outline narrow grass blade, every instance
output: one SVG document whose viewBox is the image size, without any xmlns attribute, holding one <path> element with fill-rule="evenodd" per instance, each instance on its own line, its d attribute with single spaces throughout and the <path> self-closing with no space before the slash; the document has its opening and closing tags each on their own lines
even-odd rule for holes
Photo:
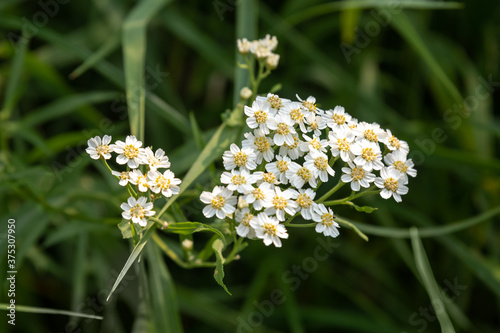
<svg viewBox="0 0 500 333">
<path fill-rule="evenodd" d="M 135 136 L 142 141 L 144 140 L 145 105 L 145 96 L 144 77 L 145 65 L 146 43 L 146 31 L 147 25 L 151 19 L 170 0 L 146 0 L 138 3 L 124 21 L 122 39 L 124 59 L 124 67 L 128 109 L 131 132 Z"/>
<path fill-rule="evenodd" d="M 146 255 L 149 262 L 149 277 L 150 297 L 152 304 L 151 308 L 155 310 L 156 315 L 152 315 L 153 320 L 156 328 L 156 332 L 170 332 L 174 333 L 183 331 L 181 325 L 177 300 L 177 296 L 175 286 L 158 248 L 155 243 L 150 243 L 146 248 Z"/>
<path fill-rule="evenodd" d="M 46 308 L 33 307 L 29 306 L 19 305 L 16 304 L 16 311 L 30 313 L 48 314 L 61 315 L 77 317 L 90 319 L 101 320 L 104 318 L 102 316 L 90 315 L 89 314 L 70 311 Z M 10 305 L 4 303 L 0 303 L 0 309 L 8 311 L 7 307 Z"/>
<path fill-rule="evenodd" d="M 146 231 L 143 236 L 134 248 L 117 278 L 106 300 L 108 301 L 119 284 L 125 275 L 137 258 L 143 249 L 151 235 L 155 230 L 154 223 Z"/>
<path fill-rule="evenodd" d="M 419 235 L 418 228 L 412 227 L 410 231 L 412 245 L 416 266 L 429 296 L 436 315 L 440 324 L 443 333 L 454 333 L 455 330 L 446 310 L 438 285 L 435 279 L 430 265 Z"/>
</svg>

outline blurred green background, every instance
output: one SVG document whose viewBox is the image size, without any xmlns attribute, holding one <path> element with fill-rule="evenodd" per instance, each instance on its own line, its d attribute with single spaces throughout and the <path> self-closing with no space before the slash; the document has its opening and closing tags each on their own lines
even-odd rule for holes
<svg viewBox="0 0 500 333">
<path fill-rule="evenodd" d="M 0 212 L 2 229 L 0 303 L 8 302 L 6 276 L 6 220 L 16 219 L 17 254 L 16 305 L 73 311 L 104 317 L 100 320 L 18 311 L 15 329 L 9 325 L 3 309 L 0 332 L 160 332 L 159 327 L 169 327 L 168 331 L 207 332 L 441 332 L 425 286 L 427 268 L 417 267 L 423 256 L 417 240 L 409 238 L 408 227 L 421 227 L 422 242 L 438 286 L 448 295 L 445 310 L 457 332 L 498 332 L 500 327 L 500 237 L 498 224 L 500 208 L 499 112 L 500 4 L 496 1 L 391 1 L 319 1 L 291 0 L 271 4 L 254 0 L 176 1 L 147 0 L 137 1 L 1 0 L 0 5 Z M 261 94 L 281 82 L 280 96 L 287 98 L 315 96 L 321 108 L 332 108 L 340 103 L 353 117 L 378 123 L 409 143 L 419 176 L 409 182 L 410 191 L 400 204 L 378 198 L 362 198 L 364 203 L 380 208 L 370 215 L 343 207 L 337 209 L 338 214 L 363 223 L 371 241 L 365 242 L 346 228 L 330 247 L 324 245 L 313 230 L 296 228 L 281 249 L 267 248 L 260 242 L 251 242 L 239 259 L 225 267 L 225 282 L 233 296 L 229 296 L 213 279 L 213 268 L 184 270 L 161 254 L 157 247 L 145 246 L 150 258 L 157 258 L 158 265 L 148 265 L 149 296 L 161 301 L 145 307 L 139 267 L 132 268 L 109 303 L 104 300 L 132 249 L 116 226 L 120 221 L 120 203 L 128 196 L 100 163 L 92 161 L 84 151 L 91 136 L 109 134 L 122 141 L 130 132 L 126 87 L 128 83 L 129 108 L 138 109 L 144 92 L 146 113 L 144 126 L 145 144 L 164 149 L 172 162 L 172 170 L 182 179 L 222 120 L 221 114 L 234 107 L 239 89 L 246 84 L 244 72 L 236 67 L 236 38 L 261 38 L 268 33 L 278 36 L 280 64 L 262 84 Z M 216 168 L 202 174 L 178 200 L 180 210 L 189 220 L 205 222 L 198 199 L 199 191 L 212 188 L 222 165 L 217 157 Z M 462 220 L 470 227 L 451 233 L 449 228 Z M 143 90 L 133 85 L 143 72 L 145 83 Z M 195 235 L 195 247 L 207 238 Z M 135 56 L 144 54 L 144 64 Z M 164 238 L 174 243 L 172 235 Z"/>
</svg>

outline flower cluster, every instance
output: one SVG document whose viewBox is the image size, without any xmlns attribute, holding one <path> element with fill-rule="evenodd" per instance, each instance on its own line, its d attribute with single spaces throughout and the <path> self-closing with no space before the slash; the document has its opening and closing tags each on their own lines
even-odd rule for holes
<svg viewBox="0 0 500 333">
<path fill-rule="evenodd" d="M 237 40 L 237 44 L 239 53 L 243 55 L 251 54 L 255 56 L 259 61 L 264 61 L 266 65 L 271 69 L 276 68 L 278 64 L 280 56 L 272 52 L 277 48 L 278 42 L 275 36 L 271 37 L 268 33 L 265 38 L 253 41 L 249 41 L 245 38 Z"/>
<path fill-rule="evenodd" d="M 395 137 L 390 130 L 385 130 L 375 123 L 360 122 L 347 113 L 341 105 L 327 111 L 319 108 L 314 97 L 292 101 L 270 93 L 265 97 L 257 97 L 251 107 L 245 106 L 246 123 L 252 131 L 244 134 L 245 139 L 240 146 L 233 143 L 223 155 L 223 163 L 226 170 L 221 176 L 220 181 L 225 186 L 216 186 L 212 192 L 203 192 L 200 198 L 207 205 L 202 212 L 209 218 L 215 215 L 221 219 L 233 216 L 238 225 L 236 231 L 240 237 L 261 238 L 266 245 L 273 244 L 280 248 L 282 238 L 288 238 L 286 227 L 293 216 L 300 213 L 304 219 L 315 221 L 315 231 L 334 238 L 339 235 L 339 225 L 331 208 L 327 208 L 324 204 L 315 202 L 316 192 L 320 185 L 329 181 L 336 173 L 332 167 L 338 159 L 342 163 L 340 180 L 344 183 L 349 183 L 353 193 L 365 189 L 381 189 L 379 193 L 385 199 L 392 197 L 398 202 L 407 191 L 408 176 L 416 177 L 413 161 L 407 158 L 409 148 L 406 142 Z M 240 53 L 245 44 L 239 41 Z M 238 195 L 241 199 L 237 210 Z"/>
<path fill-rule="evenodd" d="M 117 153 L 116 162 L 120 165 L 127 165 L 126 171 L 115 171 L 110 169 L 113 175 L 119 179 L 119 185 L 128 187 L 131 196 L 127 201 L 121 205 L 123 218 L 144 227 L 148 224 L 146 218 L 154 215 L 153 206 L 153 202 L 148 202 L 147 196 L 139 196 L 130 185 L 135 185 L 138 192 L 144 193 L 150 191 L 153 201 L 161 195 L 168 197 L 179 193 L 181 180 L 175 177 L 174 173 L 168 169 L 171 166 L 169 160 L 162 149 L 157 149 L 154 153 L 151 147 L 142 148 L 142 142 L 132 135 L 127 136 L 125 142 L 119 140 L 111 144 L 111 136 L 104 135 L 102 139 L 98 136 L 88 140 L 88 147 L 86 151 L 92 159 L 103 159 L 107 166 L 107 160 L 112 158 L 111 152 Z M 138 168 L 142 165 L 146 165 L 147 171 L 145 174 Z"/>
</svg>

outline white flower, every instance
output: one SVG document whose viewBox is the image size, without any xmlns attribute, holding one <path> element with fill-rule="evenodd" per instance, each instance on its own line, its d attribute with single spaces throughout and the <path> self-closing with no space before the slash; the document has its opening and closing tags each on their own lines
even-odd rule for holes
<svg viewBox="0 0 500 333">
<path fill-rule="evenodd" d="M 305 166 L 301 166 L 301 165 L 295 162 L 291 162 L 288 170 L 286 173 L 287 178 L 289 179 L 291 184 L 298 189 L 302 188 L 305 183 L 309 183 L 309 185 L 313 188 L 317 186 L 317 181 L 316 177 L 311 169 Z"/>
<path fill-rule="evenodd" d="M 102 139 L 98 136 L 92 138 L 87 141 L 89 147 L 85 150 L 89 154 L 92 159 L 98 159 L 102 156 L 105 159 L 109 159 L 112 157 L 110 153 L 112 150 L 109 145 L 112 137 L 105 134 Z"/>
<path fill-rule="evenodd" d="M 253 149 L 249 148 L 244 148 L 240 149 L 237 145 L 233 143 L 230 147 L 229 151 L 224 152 L 223 157 L 223 163 L 226 170 L 232 170 L 237 167 L 244 168 L 248 170 L 253 170 L 257 167 L 256 160 L 256 155 Z"/>
<path fill-rule="evenodd" d="M 272 36 L 272 37 L 268 34 L 266 34 L 265 38 L 261 39 L 260 39 L 256 42 L 261 46 L 266 47 L 269 51 L 273 51 L 277 47 L 278 43 L 276 36 Z"/>
<path fill-rule="evenodd" d="M 269 103 L 271 108 L 270 110 L 270 114 L 274 116 L 277 114 L 280 109 L 287 105 L 291 101 L 288 99 L 282 98 L 277 95 L 270 93 L 265 97 L 259 96 L 256 97 L 256 101 L 257 100 L 261 102 L 267 102 Z"/>
<path fill-rule="evenodd" d="M 250 212 L 249 208 L 244 208 L 242 209 L 237 211 L 235 217 L 236 222 L 240 223 L 239 224 L 236 229 L 237 234 L 241 237 L 246 237 L 252 239 L 256 237 L 255 232 L 250 223 L 254 219 L 254 215 L 250 213 Z"/>
<path fill-rule="evenodd" d="M 246 169 L 242 169 L 241 171 L 231 170 L 231 172 L 223 172 L 221 176 L 220 180 L 222 184 L 227 184 L 227 188 L 231 191 L 236 191 L 240 193 L 248 193 L 253 191 L 254 187 L 252 185 L 258 180 L 255 176 L 250 174 Z"/>
<path fill-rule="evenodd" d="M 401 152 L 405 155 L 409 153 L 409 146 L 407 142 L 402 140 L 397 139 L 392 133 L 390 130 L 386 130 L 386 136 L 384 140 L 382 141 L 387 147 L 389 149 L 394 152 Z"/>
<path fill-rule="evenodd" d="M 118 140 L 113 146 L 114 151 L 119 154 L 117 157 L 117 163 L 121 165 L 126 164 L 133 169 L 137 168 L 141 163 L 141 156 L 143 152 L 142 146 L 142 142 L 137 140 L 135 136 L 130 135 L 126 137 L 126 142 Z"/>
<path fill-rule="evenodd" d="M 297 99 L 302 103 L 303 110 L 309 113 L 315 114 L 319 111 L 322 111 L 318 109 L 317 109 L 315 97 L 311 96 L 309 96 L 306 100 L 302 100 L 298 95 L 296 95 Z"/>
<path fill-rule="evenodd" d="M 293 121 L 295 125 L 299 125 L 300 128 L 302 132 L 306 132 L 306 128 L 304 122 L 306 114 L 305 114 L 301 108 L 301 104 L 297 102 L 290 102 L 282 107 L 279 111 L 280 114 L 283 114 L 289 117 Z"/>
<path fill-rule="evenodd" d="M 345 173 L 341 176 L 341 180 L 345 183 L 351 183 L 350 186 L 353 191 L 359 191 L 361 186 L 365 188 L 369 188 L 370 183 L 374 181 L 376 177 L 374 174 L 364 170 L 361 166 L 355 166 L 352 162 L 348 162 L 349 167 L 343 167 L 341 171 Z"/>
<path fill-rule="evenodd" d="M 305 131 L 301 129 L 304 133 L 313 131 L 315 136 L 321 136 L 322 130 L 326 128 L 326 122 L 324 118 L 320 115 L 312 114 L 308 114 L 305 119 L 305 123 L 308 125 L 305 129 Z"/>
<path fill-rule="evenodd" d="M 407 159 L 407 155 L 400 150 L 395 150 L 395 151 L 384 156 L 384 161 L 389 168 L 393 168 L 397 170 L 403 174 L 405 179 L 404 184 L 408 183 L 408 176 L 416 177 L 418 171 L 414 168 L 414 164 L 412 159 Z"/>
<path fill-rule="evenodd" d="M 236 196 L 233 196 L 233 192 L 224 187 L 216 186 L 212 192 L 205 191 L 200 195 L 200 199 L 203 203 L 208 204 L 203 210 L 203 214 L 208 218 L 212 217 L 215 215 L 220 219 L 225 219 L 226 214 L 230 214 L 234 213 L 237 202 Z"/>
<path fill-rule="evenodd" d="M 255 135 L 249 132 L 244 134 L 246 140 L 242 140 L 242 148 L 251 148 L 255 150 L 257 154 L 256 159 L 257 164 L 261 164 L 263 157 L 269 163 L 274 157 L 274 151 L 272 147 L 273 143 L 272 139 L 267 137 L 260 129 L 257 129 L 254 131 Z"/>
<path fill-rule="evenodd" d="M 119 185 L 123 186 L 127 186 L 127 185 L 130 181 L 130 171 L 126 171 L 120 172 L 116 171 L 112 171 L 112 174 L 115 176 L 119 177 Z"/>
<path fill-rule="evenodd" d="M 324 117 L 326 121 L 328 127 L 329 127 L 334 131 L 343 130 L 345 131 L 349 129 L 348 123 L 351 119 L 351 115 L 345 112 L 344 107 L 340 106 L 336 106 L 333 110 L 329 110 L 325 111 Z"/>
<path fill-rule="evenodd" d="M 353 162 L 363 167 L 363 169 L 367 171 L 376 170 L 380 170 L 384 166 L 382 162 L 382 156 L 379 144 L 371 141 L 366 140 L 362 140 L 351 145 L 351 150 L 356 156 Z"/>
<path fill-rule="evenodd" d="M 351 147 L 355 137 L 354 133 L 349 129 L 347 130 L 343 130 L 331 131 L 329 134 L 329 141 L 331 149 L 332 155 L 335 157 L 340 156 L 343 161 L 346 162 L 352 161 L 354 159 L 354 155 L 351 150 Z"/>
<path fill-rule="evenodd" d="M 370 123 L 362 122 L 358 124 L 354 130 L 358 135 L 359 139 L 365 139 L 371 142 L 377 143 L 378 142 L 384 142 L 387 138 L 387 133 L 381 128 L 379 124 L 375 123 Z"/>
<path fill-rule="evenodd" d="M 266 61 L 266 65 L 271 69 L 275 69 L 278 65 L 279 60 L 280 56 L 279 55 L 274 53 L 271 53 L 267 56 Z"/>
<path fill-rule="evenodd" d="M 304 152 L 299 149 L 299 145 L 303 142 L 295 135 L 293 136 L 294 142 L 292 145 L 288 145 L 286 142 L 281 146 L 279 150 L 279 154 L 283 156 L 288 156 L 293 160 L 295 160 L 304 155 Z"/>
<path fill-rule="evenodd" d="M 161 168 L 169 168 L 171 164 L 163 149 L 157 149 L 154 154 L 150 147 L 146 147 L 143 152 L 143 153 L 140 157 L 141 164 L 145 164 L 149 165 L 150 170 L 154 171 Z"/>
<path fill-rule="evenodd" d="M 305 161 L 304 166 L 313 171 L 314 176 L 319 178 L 322 182 L 328 182 L 328 175 L 333 176 L 335 175 L 335 171 L 330 167 L 327 155 L 316 150 L 311 150 L 309 154 L 305 156 Z"/>
<path fill-rule="evenodd" d="M 264 212 L 268 215 L 272 215 L 276 214 L 277 219 L 280 221 L 285 221 L 285 212 L 290 215 L 294 215 L 298 208 L 298 204 L 292 200 L 296 197 L 298 193 L 294 190 L 286 189 L 288 190 L 283 191 L 278 187 L 274 188 L 275 193 L 271 200 L 267 200 L 264 204 L 266 208 Z"/>
<path fill-rule="evenodd" d="M 270 188 L 274 189 L 274 186 L 280 184 L 280 182 L 277 178 L 275 174 L 272 172 L 267 172 L 267 173 L 260 171 L 252 173 L 256 178 L 257 176 L 257 185 L 259 186 L 263 183 L 267 183 L 272 187 Z"/>
<path fill-rule="evenodd" d="M 238 39 L 237 41 L 237 45 L 239 53 L 243 55 L 250 53 L 251 43 L 245 38 L 241 39 Z"/>
<path fill-rule="evenodd" d="M 320 139 L 319 137 L 315 136 L 312 138 L 304 134 L 303 137 L 306 141 L 307 142 L 302 142 L 299 146 L 300 150 L 304 152 L 308 152 L 312 150 L 316 150 L 322 152 L 326 152 L 326 148 L 328 145 L 328 141 L 324 139 Z"/>
<path fill-rule="evenodd" d="M 257 237 L 263 240 L 266 247 L 272 243 L 277 247 L 282 247 L 281 238 L 287 239 L 288 235 L 285 226 L 279 223 L 279 221 L 274 217 L 269 217 L 264 213 L 260 213 L 250 221 L 251 225 L 254 229 Z"/>
<path fill-rule="evenodd" d="M 317 224 L 315 228 L 316 232 L 322 233 L 326 236 L 337 237 L 339 234 L 338 228 L 340 228 L 339 224 L 334 221 L 335 217 L 330 207 L 327 209 L 323 204 L 319 204 L 315 207 L 312 218 Z"/>
<path fill-rule="evenodd" d="M 255 188 L 244 197 L 244 199 L 247 203 L 251 204 L 255 210 L 261 210 L 266 202 L 271 200 L 275 193 L 274 188 L 268 182 L 264 182 Z"/>
<path fill-rule="evenodd" d="M 380 172 L 381 177 L 377 177 L 374 182 L 376 186 L 382 189 L 380 193 L 382 198 L 387 199 L 393 196 L 396 202 L 402 202 L 401 195 L 408 193 L 408 188 L 404 184 L 404 175 L 396 169 L 384 168 Z"/>
<path fill-rule="evenodd" d="M 147 178 L 147 174 L 143 175 L 141 171 L 139 169 L 135 169 L 130 172 L 130 178 L 129 182 L 133 184 L 138 186 L 139 191 L 144 192 L 146 192 L 149 188 L 149 182 Z"/>
<path fill-rule="evenodd" d="M 274 117 L 270 119 L 268 125 L 269 129 L 276 131 L 274 135 L 273 139 L 276 145 L 281 146 L 285 143 L 289 145 L 294 145 L 294 139 L 293 134 L 297 134 L 293 126 L 294 124 L 293 120 L 288 116 L 281 114 L 279 114 Z"/>
<path fill-rule="evenodd" d="M 152 211 L 153 203 L 147 201 L 146 197 L 140 197 L 136 200 L 133 196 L 128 198 L 127 203 L 122 203 L 120 207 L 123 211 L 122 213 L 122 217 L 127 220 L 132 220 L 133 223 L 136 223 L 143 227 L 147 225 L 146 217 L 153 216 L 155 213 L 155 211 Z"/>
<path fill-rule="evenodd" d="M 147 177 L 150 188 L 152 192 L 157 193 L 162 193 L 166 197 L 170 197 L 179 193 L 181 188 L 178 186 L 181 182 L 181 180 L 175 177 L 174 173 L 169 170 L 164 170 L 163 174 L 158 171 L 150 171 L 147 173 Z"/>
<path fill-rule="evenodd" d="M 306 220 L 311 220 L 314 207 L 316 206 L 316 203 L 313 201 L 316 195 L 316 191 L 315 193 L 312 189 L 300 189 L 296 200 L 295 201 L 298 205 L 299 206 L 302 217 Z"/>
<path fill-rule="evenodd" d="M 290 158 L 286 156 L 276 155 L 276 162 L 268 163 L 265 167 L 268 172 L 271 172 L 275 174 L 280 182 L 283 184 L 288 184 L 288 178 L 286 177 L 286 173 L 288 170 L 291 160 Z"/>
<path fill-rule="evenodd" d="M 272 116 L 270 112 L 271 104 L 267 102 L 267 100 L 257 100 L 252 103 L 252 107 L 244 106 L 244 112 L 247 117 L 246 122 L 249 128 L 253 129 L 258 128 L 265 134 L 269 134 L 268 124 Z"/>
</svg>

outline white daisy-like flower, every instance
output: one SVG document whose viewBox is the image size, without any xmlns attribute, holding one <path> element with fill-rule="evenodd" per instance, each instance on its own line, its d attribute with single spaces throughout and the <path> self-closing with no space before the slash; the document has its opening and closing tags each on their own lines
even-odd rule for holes
<svg viewBox="0 0 500 333">
<path fill-rule="evenodd" d="M 351 150 L 356 156 L 353 162 L 363 167 L 363 169 L 367 171 L 376 170 L 380 170 L 384 165 L 382 161 L 382 155 L 379 144 L 371 141 L 365 140 L 361 140 L 363 141 L 353 143 L 351 146 Z"/>
<path fill-rule="evenodd" d="M 340 106 L 336 106 L 333 110 L 329 110 L 325 111 L 324 115 L 323 115 L 326 121 L 328 127 L 329 127 L 334 131 L 345 130 L 343 131 L 349 130 L 348 123 L 351 119 L 351 115 L 345 112 L 344 107 Z"/>
<path fill-rule="evenodd" d="M 285 143 L 289 145 L 294 145 L 294 136 L 293 136 L 296 132 L 293 126 L 294 124 L 293 120 L 288 116 L 281 114 L 279 114 L 274 117 L 270 119 L 268 125 L 269 129 L 276 131 L 275 132 L 273 139 L 276 145 L 281 146 Z"/>
<path fill-rule="evenodd" d="M 281 183 L 273 172 L 267 172 L 257 171 L 259 172 L 254 172 L 253 174 L 257 179 L 257 185 L 259 186 L 263 183 L 267 183 L 272 187 L 270 188 L 274 189 L 274 186 L 278 185 Z"/>
<path fill-rule="evenodd" d="M 339 232 L 338 228 L 340 228 L 339 224 L 335 221 L 335 217 L 331 208 L 327 208 L 322 204 L 317 204 L 312 215 L 312 219 L 317 223 L 315 229 L 317 233 L 322 233 L 326 236 L 336 237 L 339 236 Z"/>
<path fill-rule="evenodd" d="M 235 215 L 235 220 L 239 223 L 236 229 L 237 234 L 241 237 L 246 237 L 252 239 L 256 237 L 255 231 L 254 230 L 250 223 L 254 219 L 254 215 L 250 213 L 250 209 L 248 208 L 244 208 L 242 209 L 237 211 Z"/>
<path fill-rule="evenodd" d="M 328 182 L 328 175 L 333 176 L 335 175 L 335 171 L 330 167 L 327 155 L 316 150 L 311 150 L 309 154 L 305 156 L 304 166 L 313 171 L 314 176 L 319 178 L 323 182 Z"/>
<path fill-rule="evenodd" d="M 257 237 L 263 240 L 264 244 L 267 246 L 273 243 L 277 248 L 282 246 L 281 238 L 286 239 L 288 238 L 288 235 L 285 226 L 279 223 L 278 219 L 274 217 L 270 217 L 264 213 L 260 213 L 255 217 L 251 220 L 250 224 L 254 229 Z"/>
<path fill-rule="evenodd" d="M 358 141 L 364 139 L 374 143 L 383 142 L 387 139 L 387 133 L 381 128 L 379 124 L 375 123 L 371 123 L 361 122 L 356 126 L 355 130 L 354 130 L 358 137 Z"/>
<path fill-rule="evenodd" d="M 144 192 L 148 191 L 150 185 L 147 177 L 148 173 L 147 172 L 145 176 L 139 169 L 135 169 L 131 171 L 130 172 L 130 178 L 129 182 L 135 185 L 137 185 L 139 191 Z"/>
<path fill-rule="evenodd" d="M 268 34 L 266 34 L 265 38 L 263 38 L 256 41 L 262 46 L 265 47 L 271 51 L 274 51 L 278 44 L 278 42 L 276 36 L 272 36 L 272 37 Z"/>
<path fill-rule="evenodd" d="M 231 214 L 235 212 L 235 206 L 237 203 L 237 197 L 233 196 L 233 192 L 224 187 L 220 186 L 215 186 L 212 192 L 204 191 L 200 196 L 200 200 L 207 205 L 203 210 L 203 214 L 209 219 L 215 215 L 220 219 L 224 219 L 227 214 Z"/>
<path fill-rule="evenodd" d="M 255 134 L 249 133 L 249 132 L 244 134 L 246 140 L 242 140 L 242 148 L 253 148 L 256 152 L 256 160 L 257 164 L 261 164 L 264 158 L 269 163 L 274 157 L 274 151 L 272 147 L 274 143 L 271 138 L 267 137 L 259 128 L 254 131 Z"/>
<path fill-rule="evenodd" d="M 161 168 L 169 168 L 171 164 L 163 149 L 157 149 L 154 154 L 150 147 L 146 147 L 143 152 L 144 153 L 140 156 L 141 164 L 147 164 L 150 169 L 154 171 Z"/>
<path fill-rule="evenodd" d="M 279 152 L 280 155 L 289 157 L 293 160 L 295 160 L 304 155 L 304 154 L 303 150 L 302 152 L 299 147 L 302 142 L 298 137 L 299 136 L 295 135 L 293 136 L 294 142 L 292 145 L 288 145 L 286 142 L 280 147 Z"/>
<path fill-rule="evenodd" d="M 288 116 L 293 121 L 295 125 L 299 125 L 300 128 L 303 133 L 307 132 L 306 131 L 305 122 L 304 124 L 306 114 L 302 111 L 301 104 L 297 102 L 291 102 L 283 106 L 279 111 L 279 113 Z"/>
<path fill-rule="evenodd" d="M 288 170 L 291 163 L 291 159 L 290 158 L 286 156 L 276 155 L 276 161 L 271 163 L 266 164 L 265 169 L 269 172 L 271 172 L 275 174 L 279 181 L 283 184 L 288 184 L 288 179 L 286 175 L 286 173 Z"/>
<path fill-rule="evenodd" d="M 265 97 L 261 96 L 256 97 L 256 100 L 263 102 L 267 102 L 269 103 L 271 108 L 270 112 L 272 116 L 276 115 L 278 111 L 279 110 L 287 105 L 291 101 L 288 99 L 282 98 L 277 95 L 270 93 Z"/>
<path fill-rule="evenodd" d="M 376 177 L 373 173 L 366 171 L 360 166 L 355 166 L 352 162 L 348 162 L 349 167 L 343 167 L 341 171 L 345 173 L 341 176 L 341 180 L 345 183 L 350 183 L 350 186 L 353 191 L 359 191 L 360 187 L 369 188 L 370 184 L 374 181 Z"/>
<path fill-rule="evenodd" d="M 179 193 L 181 188 L 177 185 L 181 185 L 181 179 L 175 178 L 175 174 L 170 170 L 166 170 L 162 173 L 158 171 L 148 171 L 147 176 L 149 186 L 152 192 L 157 193 L 162 193 L 166 197 L 170 197 Z"/>
<path fill-rule="evenodd" d="M 399 139 L 395 137 L 389 129 L 388 130 L 387 128 L 386 133 L 387 134 L 385 138 L 382 142 L 387 146 L 387 148 L 394 152 L 400 152 L 406 155 L 409 153 L 409 146 L 407 142 Z"/>
<path fill-rule="evenodd" d="M 313 188 L 317 186 L 317 179 L 312 170 L 306 166 L 302 166 L 295 162 L 291 162 L 288 170 L 286 173 L 287 178 L 289 179 L 291 184 L 298 189 L 302 188 L 305 183 L 309 183 L 309 185 Z"/>
<path fill-rule="evenodd" d="M 408 180 L 408 176 L 416 177 L 418 171 L 414 168 L 414 164 L 412 159 L 407 159 L 406 154 L 399 150 L 395 150 L 395 151 L 384 156 L 384 161 L 389 168 L 393 168 L 397 170 L 403 174 L 405 178 L 404 184 L 407 184 Z"/>
<path fill-rule="evenodd" d="M 127 220 L 132 220 L 132 222 L 138 224 L 143 227 L 147 226 L 147 221 L 146 217 L 154 216 L 155 212 L 152 210 L 153 206 L 153 203 L 147 201 L 146 197 L 139 197 L 137 200 L 133 197 L 129 197 L 126 203 L 122 203 L 120 207 L 123 211 L 122 213 L 122 217 Z"/>
<path fill-rule="evenodd" d="M 302 217 L 306 220 L 311 220 L 314 207 L 317 205 L 314 201 L 316 194 L 312 189 L 300 189 L 296 200 L 294 201 L 298 204 Z"/>
<path fill-rule="evenodd" d="M 247 203 L 251 204 L 255 210 L 261 210 L 266 202 L 271 200 L 275 193 L 274 188 L 272 185 L 266 182 L 262 182 L 257 188 L 255 188 L 244 197 L 244 199 Z"/>
<path fill-rule="evenodd" d="M 298 148 L 304 152 L 308 152 L 312 150 L 315 150 L 321 152 L 326 152 L 328 144 L 328 140 L 324 139 L 320 139 L 319 137 L 315 136 L 312 138 L 304 134 L 303 133 L 303 137 L 306 141 L 301 143 Z"/>
<path fill-rule="evenodd" d="M 243 194 L 251 192 L 255 188 L 251 185 L 257 181 L 257 177 L 251 174 L 245 169 L 240 170 L 242 171 L 231 170 L 231 172 L 223 172 L 221 176 L 220 180 L 222 184 L 227 184 L 227 188 L 231 191 L 236 191 Z"/>
<path fill-rule="evenodd" d="M 302 100 L 297 94 L 296 96 L 297 98 L 301 103 L 303 110 L 310 114 L 315 114 L 321 111 L 323 110 L 318 109 L 316 103 L 316 98 L 312 96 L 309 96 L 306 100 Z"/>
<path fill-rule="evenodd" d="M 241 168 L 245 168 L 248 170 L 253 170 L 257 167 L 256 160 L 257 156 L 254 150 L 250 148 L 244 148 L 240 149 L 237 145 L 233 143 L 230 147 L 230 151 L 225 151 L 223 155 L 223 163 L 226 170 L 232 170 L 237 167 Z"/>
<path fill-rule="evenodd" d="M 126 137 L 125 142 L 119 140 L 113 145 L 112 145 L 114 152 L 118 153 L 117 159 L 117 163 L 121 165 L 127 164 L 130 168 L 134 169 L 138 167 L 141 163 L 141 156 L 144 150 L 141 146 L 142 146 L 142 142 L 137 140 L 135 136 L 131 135 Z"/>
<path fill-rule="evenodd" d="M 126 171 L 120 172 L 116 171 L 112 171 L 112 174 L 120 179 L 119 181 L 119 185 L 123 186 L 127 186 L 127 185 L 130 181 L 130 171 Z"/>
<path fill-rule="evenodd" d="M 404 185 L 404 175 L 396 169 L 386 168 L 382 168 L 380 172 L 381 177 L 377 177 L 374 182 L 376 186 L 382 189 L 380 193 L 381 197 L 385 199 L 389 199 L 392 195 L 396 202 L 402 202 L 401 195 L 407 194 L 408 190 L 408 187 Z"/>
<path fill-rule="evenodd" d="M 85 149 L 91 158 L 97 160 L 102 156 L 106 160 L 112 157 L 110 153 L 112 149 L 109 144 L 110 144 L 112 137 L 108 135 L 104 135 L 102 139 L 98 136 L 93 137 L 87 141 L 89 147 Z"/>
<path fill-rule="evenodd" d="M 340 155 L 341 159 L 345 162 L 348 162 L 354 160 L 354 155 L 351 150 L 351 147 L 355 139 L 354 133 L 350 129 L 346 130 L 329 131 L 329 142 L 331 149 L 332 154 L 335 158 Z"/>
<path fill-rule="evenodd" d="M 252 103 L 252 107 L 244 106 L 244 112 L 247 117 L 246 122 L 249 128 L 254 129 L 258 128 L 265 134 L 269 134 L 269 129 L 268 127 L 269 121 L 272 117 L 270 110 L 271 106 L 270 103 L 265 100 L 256 100 Z"/>
<path fill-rule="evenodd" d="M 304 133 L 313 132 L 315 136 L 321 136 L 322 132 L 326 127 L 327 125 L 325 119 L 320 115 L 312 114 L 306 115 L 305 122 L 307 125 L 305 129 Z"/>
<path fill-rule="evenodd" d="M 282 192 L 279 187 L 275 187 L 275 192 L 271 200 L 264 201 L 265 214 L 270 215 L 275 215 L 279 221 L 285 221 L 285 213 L 288 213 L 290 215 L 294 215 L 298 208 L 298 204 L 291 199 L 295 199 L 298 193 L 294 190 L 288 189 Z"/>
</svg>

